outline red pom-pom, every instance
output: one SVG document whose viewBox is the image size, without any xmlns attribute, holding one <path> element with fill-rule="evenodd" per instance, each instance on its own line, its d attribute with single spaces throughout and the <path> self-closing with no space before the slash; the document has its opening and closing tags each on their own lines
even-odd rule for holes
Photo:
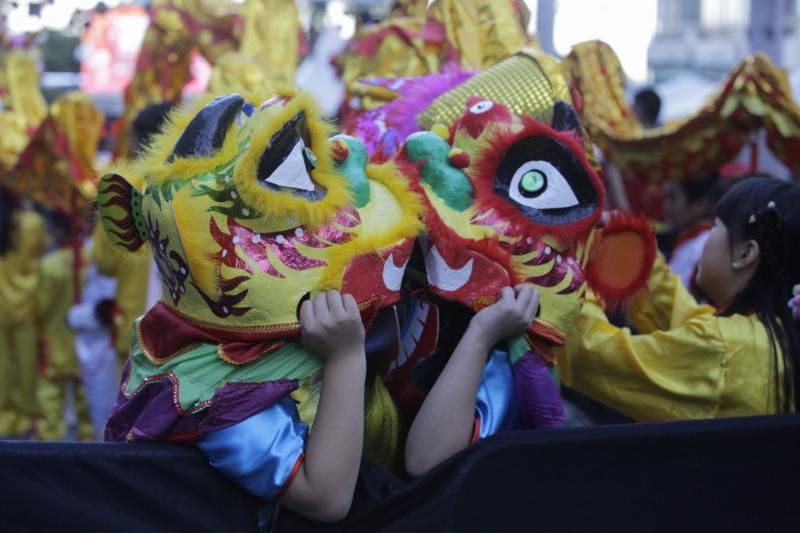
<svg viewBox="0 0 800 533">
<path fill-rule="evenodd" d="M 342 163 L 349 155 L 349 148 L 345 141 L 341 139 L 336 139 L 331 142 L 332 158 L 337 162 Z"/>
<path fill-rule="evenodd" d="M 453 149 L 449 154 L 449 161 L 452 166 L 456 168 L 463 169 L 468 167 L 470 163 L 470 158 L 469 154 L 465 151 L 460 149 Z"/>
<path fill-rule="evenodd" d="M 626 300 L 637 291 L 646 285 L 656 256 L 657 250 L 654 232 L 645 219 L 625 212 L 616 211 L 611 213 L 609 220 L 598 236 L 592 249 L 586 273 L 586 277 L 590 287 L 604 299 L 610 308 L 614 308 Z"/>
</svg>

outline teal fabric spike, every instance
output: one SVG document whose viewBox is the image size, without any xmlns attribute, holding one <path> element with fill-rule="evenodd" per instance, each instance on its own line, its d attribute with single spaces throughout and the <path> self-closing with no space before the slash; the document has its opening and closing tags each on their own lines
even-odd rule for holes
<svg viewBox="0 0 800 533">
<path fill-rule="evenodd" d="M 347 146 L 348 152 L 346 158 L 342 161 L 337 163 L 337 170 L 348 178 L 354 203 L 357 208 L 362 208 L 368 204 L 370 200 L 370 189 L 366 171 L 368 160 L 368 156 L 365 146 L 357 139 L 347 135 L 337 135 L 332 138 L 331 142 L 339 141 L 343 142 Z"/>
<path fill-rule="evenodd" d="M 423 182 L 430 186 L 434 193 L 442 199 L 447 206 L 457 211 L 465 211 L 473 202 L 473 189 L 466 174 L 450 164 L 449 155 L 452 148 L 448 143 L 436 134 L 429 132 L 419 132 L 408 137 L 406 148 L 409 159 L 415 163 L 424 162 L 421 172 Z"/>
</svg>

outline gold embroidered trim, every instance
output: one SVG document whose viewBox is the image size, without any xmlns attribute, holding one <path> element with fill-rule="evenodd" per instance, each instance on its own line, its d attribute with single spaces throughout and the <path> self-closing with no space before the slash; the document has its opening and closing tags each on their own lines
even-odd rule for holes
<svg viewBox="0 0 800 533">
<path fill-rule="evenodd" d="M 141 332 L 141 321 L 136 323 L 134 328 L 136 333 L 137 339 L 142 352 L 148 360 L 153 364 L 159 366 L 168 362 L 176 357 L 177 357 L 195 349 L 202 344 L 198 342 L 190 343 L 171 354 L 163 358 L 156 357 L 148 350 Z"/>
</svg>

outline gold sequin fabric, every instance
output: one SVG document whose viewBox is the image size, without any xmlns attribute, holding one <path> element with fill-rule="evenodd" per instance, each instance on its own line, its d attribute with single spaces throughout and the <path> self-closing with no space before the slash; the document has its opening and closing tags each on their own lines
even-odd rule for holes
<svg viewBox="0 0 800 533">
<path fill-rule="evenodd" d="M 464 111 L 468 98 L 475 96 L 497 101 L 505 105 L 516 114 L 522 116 L 530 116 L 545 124 L 551 124 L 554 103 L 558 100 L 573 104 L 565 70 L 561 63 L 538 48 L 528 47 L 518 53 L 479 73 L 469 80 L 437 98 L 418 118 L 418 125 L 424 129 L 430 129 L 436 124 L 443 124 L 449 128 Z M 590 136 L 584 129 L 582 133 L 583 142 L 590 164 L 597 169 L 598 165 L 593 152 Z"/>
<path fill-rule="evenodd" d="M 451 126 L 464 111 L 468 98 L 478 95 L 504 104 L 515 113 L 522 116 L 529 115 L 542 122 L 550 123 L 554 98 L 550 82 L 541 68 L 531 55 L 518 54 L 504 60 L 436 99 L 433 104 L 420 115 L 418 122 L 422 128 L 429 129 L 435 124 L 439 123 Z"/>
</svg>

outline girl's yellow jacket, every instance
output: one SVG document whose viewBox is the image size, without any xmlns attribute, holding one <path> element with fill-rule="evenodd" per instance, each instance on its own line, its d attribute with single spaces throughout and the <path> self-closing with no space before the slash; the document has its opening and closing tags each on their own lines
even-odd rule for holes
<svg viewBox="0 0 800 533">
<path fill-rule="evenodd" d="M 558 367 L 564 384 L 638 421 L 690 419 L 771 414 L 777 411 L 775 373 L 779 374 L 778 382 L 782 381 L 783 366 L 774 367 L 766 328 L 756 315 L 716 316 L 714 307 L 698 304 L 659 256 L 648 281 L 648 287 L 634 298 L 630 307 L 630 322 L 640 333 L 635 335 L 627 328 L 619 328 L 610 324 L 597 299 L 590 295 L 579 313 L 564 350 L 558 354 Z"/>
</svg>

